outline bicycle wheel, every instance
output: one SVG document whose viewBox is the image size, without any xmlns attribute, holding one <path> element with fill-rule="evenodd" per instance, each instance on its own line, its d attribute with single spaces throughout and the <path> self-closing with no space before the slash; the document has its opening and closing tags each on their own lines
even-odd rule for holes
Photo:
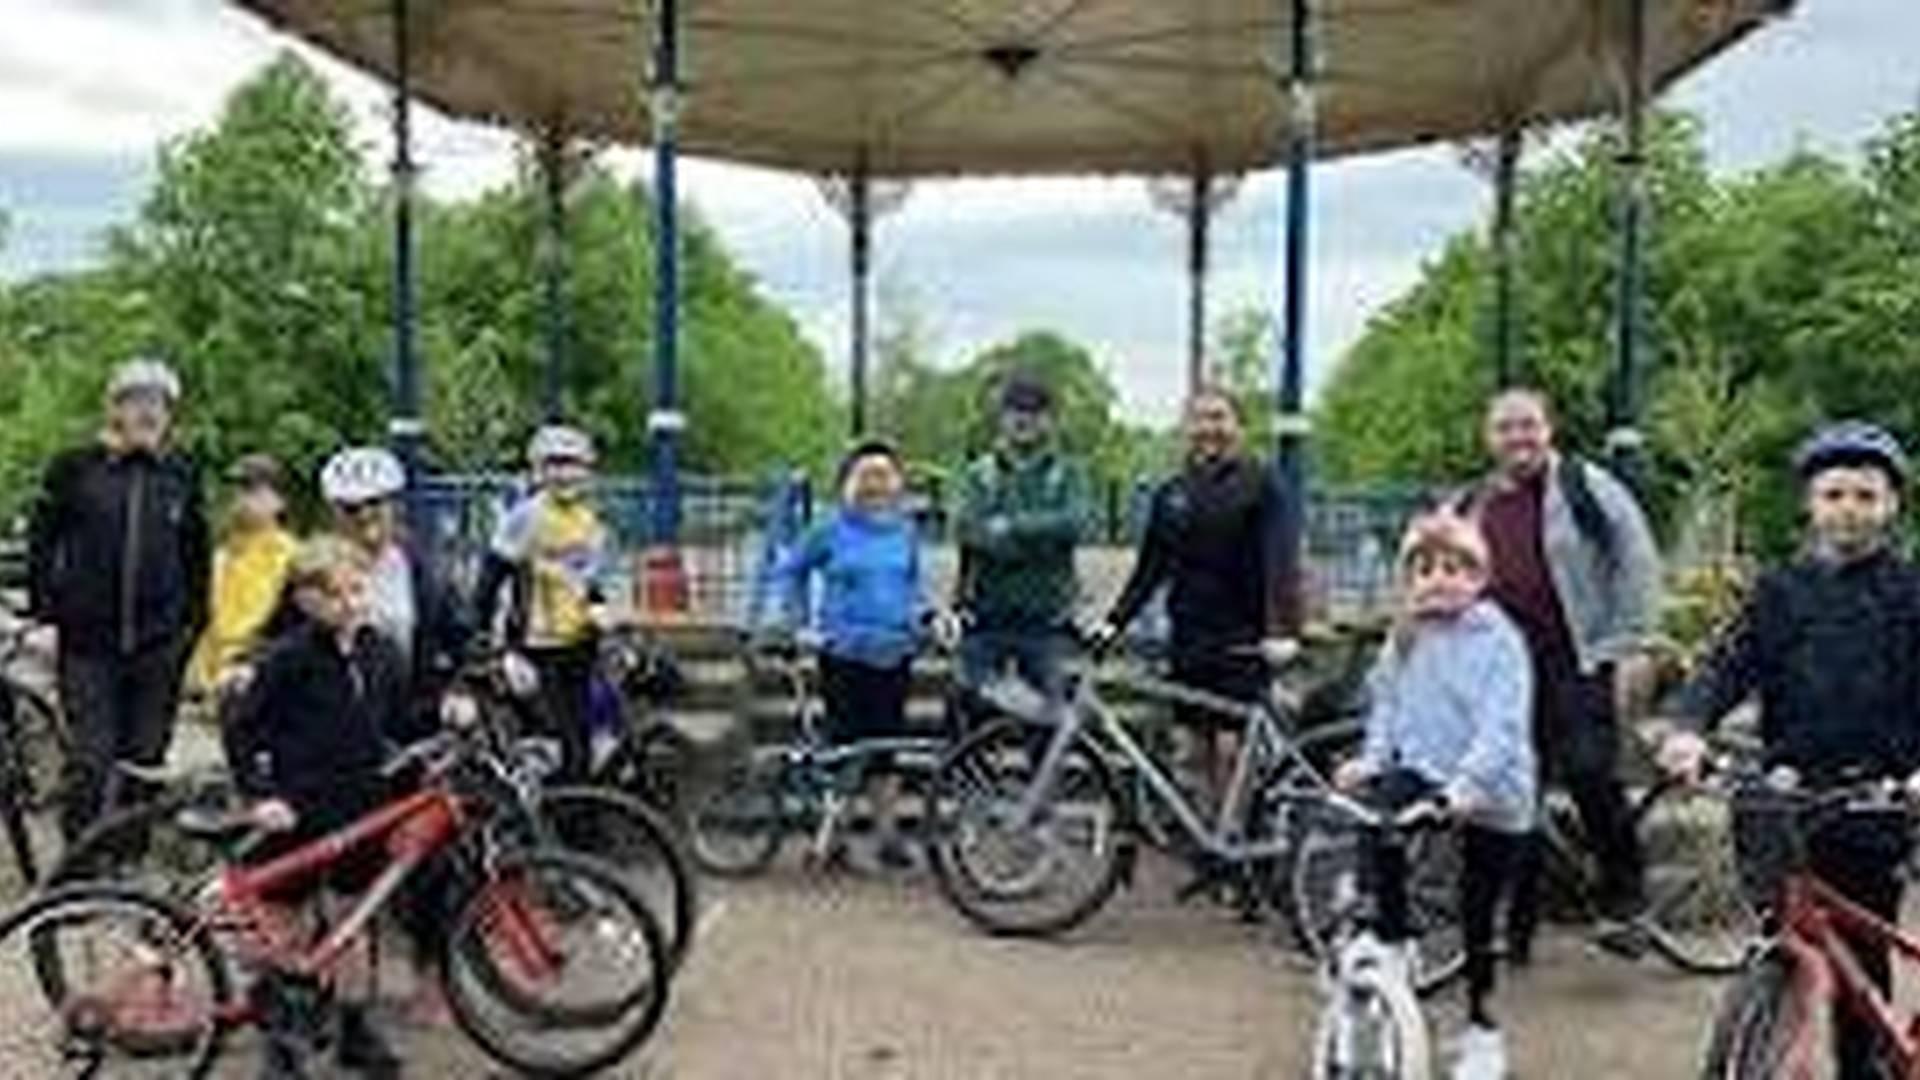
<svg viewBox="0 0 1920 1080">
<path fill-rule="evenodd" d="M 64 767 L 69 751 L 68 735 L 63 718 L 53 703 L 37 692 L 16 686 L 13 690 L 16 703 L 16 717 L 13 735 L 16 755 L 24 780 L 26 795 L 21 802 L 31 812 L 41 812 L 53 809 L 58 801 Z"/>
<path fill-rule="evenodd" d="M 994 935 L 1047 937 L 1066 932 L 1094 915 L 1111 897 L 1124 877 L 1132 852 L 1119 792 L 1103 761 L 1084 742 L 1068 750 L 1054 788 L 1028 822 L 1016 822 L 1013 817 L 1027 793 L 1038 751 L 1035 727 L 1003 719 L 978 730 L 952 750 L 935 775 L 930 858 L 940 893 L 969 920 Z"/>
<path fill-rule="evenodd" d="M 0 683 L 0 736 L 4 736 L 5 744 L 0 746 L 0 824 L 4 824 L 8 844 L 14 860 L 17 880 L 23 889 L 31 887 L 40 876 L 35 847 L 27 819 L 29 804 L 32 795 L 19 741 L 16 737 L 18 716 L 16 697 L 10 684 Z"/>
<path fill-rule="evenodd" d="M 695 759 L 695 750 L 690 738 L 668 723 L 661 720 L 623 739 L 599 772 L 598 781 L 605 786 L 616 788 L 665 813 L 677 813 L 681 808 Z"/>
<path fill-rule="evenodd" d="M 1704 1080 L 1769 1080 L 1794 1074 L 1791 1070 L 1796 1062 L 1810 1065 L 1823 1060 L 1829 1052 L 1819 1029 L 1822 1025 L 1795 1000 L 1790 960 L 1777 950 L 1755 956 L 1728 990 L 1713 1025 L 1701 1075 Z"/>
<path fill-rule="evenodd" d="M 661 918 L 672 968 L 677 971 L 691 948 L 698 912 L 697 886 L 687 858 L 669 825 L 651 807 L 623 793 L 596 787 L 559 787 L 542 793 L 540 811 L 553 832 L 552 839 L 565 848 L 600 858 L 621 872 Z"/>
<path fill-rule="evenodd" d="M 149 893 L 112 884 L 84 883 L 41 894 L 0 921 L 0 985 L 8 986 L 6 1022 L 0 1026 L 0 1059 L 8 1076 L 54 1077 L 197 1078 L 209 1076 L 221 1052 L 234 1005 L 231 977 L 220 951 L 187 909 Z M 58 949 L 65 991 L 57 996 L 27 990 L 44 948 Z"/>
<path fill-rule="evenodd" d="M 670 964 L 663 932 L 640 894 L 616 871 L 597 860 L 564 850 L 519 851 L 504 856 L 464 902 L 454 918 L 441 978 L 460 1030 L 496 1062 L 536 1077 L 587 1076 L 623 1061 L 657 1028 L 669 998 Z"/>
<path fill-rule="evenodd" d="M 1457 836 L 1451 832 L 1428 832 L 1413 837 L 1408 855 L 1409 879 L 1407 885 L 1414 940 L 1412 982 L 1422 996 L 1436 991 L 1463 972 L 1465 964 L 1464 942 L 1457 904 L 1461 861 Z M 1306 953 L 1324 959 L 1339 927 L 1350 917 L 1359 892 L 1362 839 L 1358 830 L 1314 812 L 1293 861 L 1292 900 L 1295 925 Z"/>
<path fill-rule="evenodd" d="M 1428 1029 L 1417 999 L 1403 988 L 1334 986 L 1321 1012 L 1314 1037 L 1310 1077 L 1314 1080 L 1428 1080 L 1432 1074 L 1432 1055 Z"/>
<path fill-rule="evenodd" d="M 1723 791 L 1670 783 L 1651 787 L 1634 808 L 1634 822 L 1644 856 L 1647 927 L 1653 948 L 1678 968 L 1696 974 L 1725 975 L 1738 971 L 1762 929 L 1760 917 L 1742 886 L 1733 835 L 1733 806 Z"/>
<path fill-rule="evenodd" d="M 787 828 L 782 805 L 784 794 L 783 769 L 772 760 L 740 764 L 715 778 L 693 797 L 687 816 L 691 854 L 700 869 L 720 877 L 739 878 L 761 874 L 773 863 L 786 837 Z"/>
</svg>

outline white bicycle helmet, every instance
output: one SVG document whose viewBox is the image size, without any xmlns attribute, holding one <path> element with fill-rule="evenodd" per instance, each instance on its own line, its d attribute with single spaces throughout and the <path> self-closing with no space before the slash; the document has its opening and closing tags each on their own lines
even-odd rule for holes
<svg viewBox="0 0 1920 1080">
<path fill-rule="evenodd" d="M 121 365 L 116 369 L 108 384 L 107 396 L 110 401 L 131 394 L 145 392 L 157 392 L 171 404 L 179 400 L 182 390 L 179 378 L 166 364 L 152 359 L 136 358 Z"/>
<path fill-rule="evenodd" d="M 393 453 L 383 447 L 355 447 L 339 451 L 327 461 L 321 473 L 320 485 L 324 499 L 335 505 L 353 505 L 392 498 L 406 488 L 406 471 Z"/>
<path fill-rule="evenodd" d="M 549 461 L 566 460 L 590 464 L 596 461 L 597 457 L 592 437 L 579 429 L 567 425 L 549 424 L 540 428 L 531 439 L 527 452 L 529 463 L 536 468 Z"/>
</svg>

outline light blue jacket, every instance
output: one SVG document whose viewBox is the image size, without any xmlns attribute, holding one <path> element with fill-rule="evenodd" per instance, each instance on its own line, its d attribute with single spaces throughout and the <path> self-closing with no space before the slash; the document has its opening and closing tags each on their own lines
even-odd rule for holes
<svg viewBox="0 0 1920 1080">
<path fill-rule="evenodd" d="M 1405 768 L 1442 787 L 1453 802 L 1469 807 L 1469 821 L 1504 832 L 1527 832 L 1534 824 L 1537 780 L 1532 738 L 1533 673 L 1527 647 L 1518 629 L 1491 600 L 1481 600 L 1453 620 L 1421 622 L 1404 650 L 1388 645 L 1369 679 L 1370 702 L 1361 761 L 1372 773 Z"/>
<path fill-rule="evenodd" d="M 911 658 L 918 646 L 923 609 L 920 556 L 916 529 L 907 515 L 894 513 L 875 515 L 844 509 L 810 531 L 776 569 L 776 582 L 787 603 L 788 618 L 797 622 L 806 616 L 810 581 L 816 574 L 822 583 L 817 619 L 829 655 L 883 668 L 895 667 Z"/>
</svg>

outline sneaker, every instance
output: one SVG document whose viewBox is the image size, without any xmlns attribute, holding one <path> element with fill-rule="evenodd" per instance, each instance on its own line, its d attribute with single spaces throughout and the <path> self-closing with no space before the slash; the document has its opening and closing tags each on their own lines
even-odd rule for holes
<svg viewBox="0 0 1920 1080">
<path fill-rule="evenodd" d="M 914 869 L 916 864 L 913 855 L 904 842 L 897 837 L 888 837 L 880 843 L 876 857 L 880 866 L 888 871 L 902 872 Z"/>
<path fill-rule="evenodd" d="M 340 1010 L 340 1036 L 336 1046 L 336 1062 L 343 1071 L 356 1073 L 373 1080 L 397 1080 L 402 1074 L 402 1063 L 400 1057 L 372 1023 L 364 1006 L 344 1007 Z"/>
<path fill-rule="evenodd" d="M 1452 1080 L 1506 1080 L 1508 1073 L 1506 1047 L 1503 1032 L 1497 1028 L 1471 1024 L 1454 1040 Z"/>
<path fill-rule="evenodd" d="M 1598 921 L 1590 938 L 1591 944 L 1598 949 L 1622 959 L 1635 960 L 1642 958 L 1651 947 L 1651 936 L 1643 920 L 1637 916 L 1629 919 L 1603 918 Z"/>
</svg>

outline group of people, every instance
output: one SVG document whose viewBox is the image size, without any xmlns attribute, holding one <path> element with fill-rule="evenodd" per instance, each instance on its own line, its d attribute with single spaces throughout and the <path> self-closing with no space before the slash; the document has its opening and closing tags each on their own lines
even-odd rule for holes
<svg viewBox="0 0 1920 1080">
<path fill-rule="evenodd" d="M 541 428 L 529 448 L 536 492 L 502 516 L 475 597 L 459 598 L 403 528 L 402 499 L 409 480 L 399 459 L 382 447 L 348 447 L 330 457 L 317 478 L 330 518 L 323 532 L 298 541 L 284 524 L 286 477 L 278 462 L 261 455 L 244 456 L 226 474 L 233 490 L 224 527 L 214 533 L 197 473 L 172 440 L 183 387 L 165 365 L 143 359 L 119 367 L 106 390 L 105 424 L 97 439 L 51 460 L 31 520 L 29 604 L 57 661 L 57 681 L 72 740 L 62 787 L 61 830 L 71 843 L 109 808 L 146 796 L 120 763 L 156 768 L 168 753 L 182 685 L 216 703 L 227 764 L 257 823 L 275 835 L 257 857 L 283 852 L 339 829 L 395 795 L 383 770 L 390 751 L 438 727 L 440 691 L 477 641 L 502 641 L 507 659 L 563 747 L 563 774 L 583 776 L 589 764 L 586 731 L 595 638 L 608 621 L 601 587 L 611 544 L 586 495 L 596 455 L 590 437 L 563 425 Z M 254 986 L 269 1027 L 262 1076 L 276 1080 L 304 1077 L 318 1031 L 292 1004 L 316 997 L 270 972 Z M 399 1076 L 402 1062 L 369 1021 L 364 1002 L 342 1002 L 334 1051 L 342 1067 L 370 1076 Z M 403 908 L 419 971 L 427 974 L 440 955 L 444 876 L 427 872 Z M 332 891 L 359 892 L 379 870 L 376 852 L 335 869 L 323 885 Z M 436 979 L 423 976 L 418 1008 L 437 1014 Z M 292 913 L 311 892 L 277 897 Z"/>
<path fill-rule="evenodd" d="M 159 764 L 167 750 L 182 679 L 223 702 L 223 736 L 236 779 L 288 845 L 322 834 L 385 798 L 379 748 L 432 727 L 434 691 L 478 634 L 501 622 L 510 666 L 538 691 L 572 776 L 588 769 L 587 711 L 611 542 L 586 493 L 596 459 L 591 438 L 569 427 L 543 427 L 529 447 L 536 492 L 500 520 L 474 597 L 457 599 L 405 535 L 398 506 L 408 480 L 399 461 L 379 447 L 341 450 L 318 476 L 332 526 L 304 542 L 287 532 L 281 467 L 257 454 L 235 463 L 227 522 L 215 537 L 196 472 L 170 442 L 182 386 L 164 365 L 139 360 L 113 375 L 100 437 L 50 462 L 29 537 L 31 611 L 58 634 L 59 687 L 73 736 L 60 823 L 71 839 L 114 801 L 140 796 L 115 763 Z M 1629 954 L 1642 947 L 1643 867 L 1618 768 L 1628 706 L 1645 687 L 1662 579 L 1659 552 L 1634 494 L 1600 465 L 1557 448 L 1550 402 L 1536 391 L 1510 390 L 1489 403 L 1483 431 L 1495 468 L 1413 518 L 1397 552 L 1397 611 L 1369 683 L 1364 744 L 1334 780 L 1389 803 L 1433 799 L 1462 824 L 1469 1023 L 1458 1048 L 1460 1076 L 1504 1076 L 1506 1050 L 1491 1008 L 1502 924 L 1508 964 L 1528 964 L 1537 922 L 1542 788 L 1566 788 L 1602 870 L 1600 945 Z M 1227 393 L 1201 389 L 1185 407 L 1185 463 L 1154 491 L 1134 570 L 1110 609 L 1081 635 L 1076 555 L 1085 515 L 1086 477 L 1056 441 L 1054 393 L 1042 380 L 1013 373 L 998 388 L 998 441 L 963 474 L 955 523 L 960 566 L 951 618 L 931 605 L 900 453 L 884 440 L 859 443 L 839 468 L 839 504 L 777 566 L 795 620 L 817 609 L 830 734 L 845 741 L 902 729 L 912 660 L 930 635 L 951 639 L 963 683 L 979 684 L 1009 669 L 1047 694 L 1062 695 L 1072 649 L 1109 647 L 1164 588 L 1175 681 L 1243 701 L 1266 692 L 1261 644 L 1280 633 L 1272 526 L 1283 494 L 1245 447 L 1237 404 Z M 1920 767 L 1920 574 L 1894 545 L 1910 465 L 1900 444 L 1882 428 L 1850 420 L 1814 432 L 1792 465 L 1805 497 L 1807 540 L 1798 559 L 1761 577 L 1740 616 L 1692 678 L 1643 728 L 1668 770 L 1697 775 L 1711 725 L 1746 698 L 1759 697 L 1767 759 L 1783 779 L 1821 785 L 1863 769 L 1907 775 Z M 1818 872 L 1873 911 L 1896 914 L 1907 833 L 1886 823 L 1840 825 L 1813 847 Z M 1204 710 L 1181 708 L 1197 772 L 1213 791 L 1235 730 Z M 343 1012 L 342 1062 L 373 1075 L 396 1075 L 400 1064 L 357 1010 Z M 1841 1077 L 1871 1076 L 1871 1034 L 1839 1024 Z M 298 1049 L 269 1040 L 268 1077 L 302 1076 Z M 1870 972 L 1885 982 L 1886 956 L 1863 947 Z M 415 929 L 426 956 L 435 930 L 430 916 Z M 906 857 L 887 832 L 882 858 Z"/>
</svg>

